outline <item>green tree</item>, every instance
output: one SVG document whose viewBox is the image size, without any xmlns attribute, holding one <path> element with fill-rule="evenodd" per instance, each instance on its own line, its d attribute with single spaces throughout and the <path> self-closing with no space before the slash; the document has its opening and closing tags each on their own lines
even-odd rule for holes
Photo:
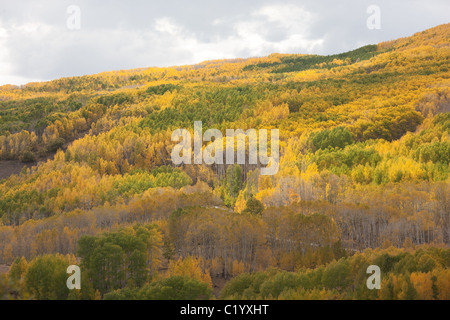
<svg viewBox="0 0 450 320">
<path fill-rule="evenodd" d="M 208 284 L 191 278 L 186 276 L 174 276 L 164 279 L 158 280 L 146 285 L 139 290 L 127 288 L 109 293 L 104 296 L 104 300 L 201 300 L 210 299 L 212 296 L 212 289 L 208 287 Z"/>
<path fill-rule="evenodd" d="M 243 212 L 252 214 L 257 215 L 261 214 L 264 209 L 264 206 L 261 201 L 253 197 L 250 197 L 246 202 L 246 207 Z"/>
<path fill-rule="evenodd" d="M 25 286 L 27 290 L 35 299 L 42 300 L 63 300 L 67 299 L 69 292 L 66 282 L 68 277 L 67 268 L 70 264 L 68 260 L 62 255 L 57 254 L 55 255 L 46 255 L 40 256 L 30 262 L 28 269 L 25 276 Z"/>
</svg>

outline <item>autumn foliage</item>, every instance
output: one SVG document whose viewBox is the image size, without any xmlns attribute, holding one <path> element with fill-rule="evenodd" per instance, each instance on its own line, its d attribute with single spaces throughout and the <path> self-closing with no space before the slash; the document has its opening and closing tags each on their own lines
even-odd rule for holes
<svg viewBox="0 0 450 320">
<path fill-rule="evenodd" d="M 273 54 L 267 57 L 213 61 L 190 66 L 125 70 L 24 85 L 0 87 L 0 166 L 7 161 L 28 163 L 18 175 L 5 175 L 0 182 L 0 264 L 12 265 L 8 276 L 0 277 L 0 298 L 70 299 L 117 299 L 210 298 L 217 282 L 226 281 L 221 298 L 278 299 L 449 299 L 450 191 L 450 85 L 449 81 L 450 29 L 449 23 L 405 38 L 330 56 Z M 260 175 L 261 164 L 201 164 L 176 166 L 171 162 L 172 131 L 181 127 L 193 131 L 194 121 L 202 121 L 204 130 L 218 128 L 225 136 L 225 129 L 280 129 L 280 168 L 274 176 Z M 85 275 L 84 291 L 72 293 L 60 286 L 66 264 L 79 263 Z M 379 264 L 383 272 L 382 289 L 374 293 L 365 287 L 365 268 L 370 264 Z M 45 275 L 45 280 L 38 280 L 37 274 Z"/>
</svg>

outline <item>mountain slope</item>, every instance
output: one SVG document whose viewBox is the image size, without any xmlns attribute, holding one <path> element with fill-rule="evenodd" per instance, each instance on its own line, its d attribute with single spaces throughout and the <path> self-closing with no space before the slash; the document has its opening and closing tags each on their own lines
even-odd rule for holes
<svg viewBox="0 0 450 320">
<path fill-rule="evenodd" d="M 29 162 L 55 154 L 53 158 L 0 181 L 0 263 L 10 263 L 17 257 L 33 258 L 46 253 L 76 254 L 78 239 L 83 235 L 99 236 L 126 227 L 123 236 L 138 233 L 138 224 L 156 223 L 158 250 L 176 258 L 194 255 L 203 259 L 203 266 L 214 276 L 227 278 L 245 271 L 250 272 L 276 266 L 286 270 L 314 267 L 342 257 L 342 250 L 352 253 L 369 248 L 450 243 L 449 191 L 450 129 L 450 45 L 450 23 L 408 37 L 331 56 L 273 54 L 267 57 L 203 62 L 197 65 L 166 68 L 146 68 L 29 84 L 20 88 L 9 86 L 0 87 L 0 160 Z M 172 131 L 178 128 L 193 130 L 194 121 L 203 121 L 203 129 L 272 129 L 280 129 L 280 170 L 275 176 L 262 176 L 255 165 L 194 165 L 174 166 L 171 161 Z"/>
</svg>

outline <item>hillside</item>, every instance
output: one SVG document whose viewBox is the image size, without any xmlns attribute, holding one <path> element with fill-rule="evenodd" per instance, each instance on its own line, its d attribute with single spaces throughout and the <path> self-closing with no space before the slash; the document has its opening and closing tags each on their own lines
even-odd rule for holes
<svg viewBox="0 0 450 320">
<path fill-rule="evenodd" d="M 290 277 L 294 271 L 314 269 L 331 263 L 331 267 L 360 263 L 346 256 L 362 255 L 367 263 L 379 255 L 411 250 L 417 265 L 425 247 L 435 266 L 416 271 L 445 281 L 448 269 L 448 247 L 450 243 L 450 113 L 450 23 L 400 39 L 362 47 L 349 52 L 328 56 L 293 54 L 275 54 L 259 58 L 207 61 L 196 65 L 116 71 L 24 85 L 0 87 L 0 166 L 19 166 L 39 161 L 35 166 L 25 166 L 19 175 L 5 168 L 0 185 L 0 264 L 22 263 L 17 258 L 33 261 L 51 254 L 58 259 L 81 257 L 93 286 L 88 298 L 97 290 L 102 296 L 137 278 L 134 257 L 145 266 L 140 285 L 167 280 L 161 270 L 168 270 L 166 276 L 188 275 L 210 286 L 218 279 L 222 280 L 249 273 L 248 277 Z M 173 131 L 181 127 L 193 131 L 195 121 L 203 121 L 203 132 L 216 127 L 225 135 L 226 129 L 280 129 L 280 170 L 273 176 L 260 175 L 259 165 L 174 165 L 171 160 Z M 100 279 L 98 273 L 101 268 L 90 245 L 115 257 L 123 255 L 122 262 L 113 267 L 104 256 L 102 260 L 118 278 Z M 308 292 L 283 292 L 285 298 L 317 297 L 321 294 L 312 286 Z M 328 284 L 326 297 L 349 298 L 354 294 L 334 292 L 340 284 Z M 243 292 L 235 293 L 231 283 L 223 297 L 243 297 Z M 268 298 L 257 289 L 249 298 Z M 405 275 L 396 269 L 389 281 Z M 358 298 L 377 298 L 365 293 Z M 434 297 L 450 294 L 436 291 Z M 402 279 L 410 284 L 417 280 Z"/>
</svg>

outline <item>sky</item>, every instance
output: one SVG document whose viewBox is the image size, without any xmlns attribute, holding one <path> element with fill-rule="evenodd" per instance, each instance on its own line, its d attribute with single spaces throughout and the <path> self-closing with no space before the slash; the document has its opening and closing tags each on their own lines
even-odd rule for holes
<svg viewBox="0 0 450 320">
<path fill-rule="evenodd" d="M 206 60 L 266 56 L 273 53 L 333 54 L 355 49 L 362 46 L 407 36 L 441 24 L 449 22 L 450 0 L 430 0 L 422 1 L 406 0 L 384 1 L 380 0 L 304 1 L 268 1 L 244 0 L 210 1 L 190 0 L 174 1 L 130 0 L 126 1 L 108 0 L 0 0 L 0 85 L 9 84 L 19 85 L 34 81 L 44 81 L 65 77 L 99 73 L 98 72 L 157 66 L 161 67 L 199 63 Z"/>
</svg>

